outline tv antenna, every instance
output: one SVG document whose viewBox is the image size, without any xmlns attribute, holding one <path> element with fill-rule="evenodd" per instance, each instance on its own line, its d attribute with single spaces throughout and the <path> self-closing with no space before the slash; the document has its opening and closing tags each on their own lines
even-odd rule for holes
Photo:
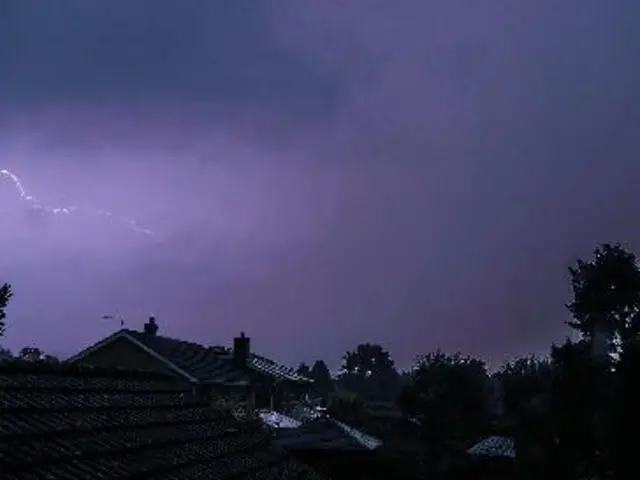
<svg viewBox="0 0 640 480">
<path fill-rule="evenodd" d="M 115 314 L 116 315 L 109 314 L 107 315 L 102 315 L 102 319 L 109 320 L 119 320 L 120 324 L 120 325 L 123 329 L 124 325 L 124 319 L 121 315 Z"/>
</svg>

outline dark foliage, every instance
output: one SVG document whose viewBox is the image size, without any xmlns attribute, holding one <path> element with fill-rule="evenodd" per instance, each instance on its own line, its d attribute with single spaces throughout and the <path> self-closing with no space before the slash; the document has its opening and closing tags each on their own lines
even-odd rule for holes
<svg viewBox="0 0 640 480">
<path fill-rule="evenodd" d="M 520 441 L 518 455 L 525 472 L 553 472 L 565 478 L 630 478 L 626 472 L 636 472 L 639 464 L 632 440 L 639 426 L 637 405 L 640 400 L 637 377 L 640 372 L 640 350 L 638 343 L 640 300 L 640 275 L 635 256 L 618 245 L 605 244 L 595 250 L 593 260 L 587 261 L 579 260 L 574 268 L 570 269 L 573 298 L 567 306 L 573 317 L 569 325 L 581 334 L 581 340 L 576 342 L 567 340 L 564 344 L 551 347 L 551 362 L 535 375 L 529 362 L 520 362 L 518 368 L 505 369 L 504 388 L 505 409 L 520 412 L 515 432 Z M 533 393 L 538 399 L 537 409 L 521 407 Z M 616 352 L 619 356 L 608 355 Z"/>
<path fill-rule="evenodd" d="M 516 424 L 524 420 L 530 411 L 535 408 L 541 397 L 548 392 L 551 384 L 552 373 L 550 361 L 542 360 L 532 357 L 523 357 L 507 363 L 493 377 L 498 383 L 500 391 L 498 393 L 501 399 L 501 406 L 508 419 Z"/>
<path fill-rule="evenodd" d="M 634 254 L 617 245 L 604 244 L 595 250 L 593 260 L 589 261 L 578 260 L 576 266 L 570 269 L 573 298 L 567 307 L 574 318 L 568 324 L 590 340 L 598 328 L 611 337 L 615 335 L 626 341 L 640 334 L 640 272 Z"/>
<path fill-rule="evenodd" d="M 601 469 L 606 447 L 606 425 L 608 420 L 609 404 L 607 396 L 610 391 L 611 376 L 607 366 L 596 361 L 592 355 L 589 343 L 584 341 L 576 342 L 566 341 L 562 346 L 553 346 L 551 351 L 553 372 L 548 415 L 545 423 L 549 436 L 555 441 L 550 445 L 549 459 L 557 470 L 571 478 L 579 478 L 589 474 L 599 479 L 598 473 Z"/>
<path fill-rule="evenodd" d="M 328 408 L 328 413 L 333 417 L 345 423 L 357 427 L 361 427 L 366 421 L 366 415 L 363 400 L 355 395 L 353 394 L 344 393 L 342 394 L 333 394 L 330 398 Z"/>
<path fill-rule="evenodd" d="M 423 437 L 429 456 L 428 463 L 434 465 L 474 443 L 488 426 L 490 421 L 490 416 L 487 399 L 488 376 L 483 362 L 469 357 L 463 357 L 459 354 L 448 355 L 439 351 L 421 357 L 413 374 L 413 383 L 403 388 L 398 399 L 399 406 L 409 414 L 419 418 L 423 426 Z"/>
<path fill-rule="evenodd" d="M 0 337 L 4 335 L 5 329 L 6 312 L 6 308 L 9 302 L 13 295 L 13 293 L 10 284 L 5 283 L 0 286 Z"/>
<path fill-rule="evenodd" d="M 296 370 L 296 373 L 305 377 L 310 378 L 310 372 L 311 372 L 310 368 L 305 362 L 301 363 L 300 364 Z"/>
<path fill-rule="evenodd" d="M 316 360 L 310 370 L 309 375 L 314 381 L 314 391 L 324 398 L 333 390 L 333 383 L 330 372 L 325 362 L 321 360 Z"/>
<path fill-rule="evenodd" d="M 617 479 L 628 479 L 635 478 L 640 468 L 640 460 L 634 440 L 640 428 L 640 411 L 638 407 L 640 403 L 640 384 L 638 380 L 640 372 L 640 341 L 636 339 L 629 343 L 621 355 L 615 371 L 615 387 L 611 410 L 611 427 L 608 446 L 610 453 L 609 458 Z"/>
<path fill-rule="evenodd" d="M 40 349 L 36 347 L 23 347 L 19 352 L 17 358 L 27 361 L 34 362 L 59 363 L 60 360 L 56 357 L 52 355 L 46 354 Z"/>
<path fill-rule="evenodd" d="M 394 397 L 397 391 L 399 383 L 399 376 L 389 352 L 377 344 L 364 343 L 357 346 L 355 350 L 347 352 L 343 358 L 342 373 L 339 380 L 341 386 L 364 397 L 371 398 Z"/>
</svg>

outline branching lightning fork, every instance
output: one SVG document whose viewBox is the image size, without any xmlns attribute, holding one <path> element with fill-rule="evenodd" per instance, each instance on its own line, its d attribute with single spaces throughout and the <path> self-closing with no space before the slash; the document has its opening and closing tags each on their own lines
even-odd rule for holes
<svg viewBox="0 0 640 480">
<path fill-rule="evenodd" d="M 0 176 L 8 179 L 13 185 L 18 193 L 21 200 L 27 202 L 31 207 L 48 213 L 54 215 L 70 215 L 74 213 L 83 211 L 90 214 L 110 219 L 110 220 L 125 224 L 131 229 L 137 233 L 147 235 L 152 237 L 156 237 L 156 233 L 149 229 L 142 227 L 134 220 L 118 216 L 108 211 L 86 207 L 74 206 L 60 207 L 56 207 L 40 203 L 34 196 L 28 194 L 19 177 L 10 171 L 5 169 L 0 169 Z"/>
</svg>

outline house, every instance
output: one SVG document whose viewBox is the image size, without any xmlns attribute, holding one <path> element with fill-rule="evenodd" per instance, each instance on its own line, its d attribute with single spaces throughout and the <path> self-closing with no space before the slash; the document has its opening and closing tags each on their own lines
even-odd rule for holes
<svg viewBox="0 0 640 480">
<path fill-rule="evenodd" d="M 334 419 L 328 416 L 323 416 L 292 428 L 278 428 L 276 434 L 278 444 L 292 448 L 306 448 L 336 450 L 346 450 L 373 451 L 379 448 L 382 444 L 380 440 Z"/>
<path fill-rule="evenodd" d="M 513 439 L 509 437 L 497 436 L 491 436 L 483 439 L 467 450 L 467 454 L 478 457 L 494 457 L 515 458 L 515 443 Z"/>
<path fill-rule="evenodd" d="M 261 410 L 257 416 L 268 426 L 272 428 L 297 428 L 303 425 L 301 421 L 289 416 L 282 414 L 283 413 L 267 410 Z"/>
<path fill-rule="evenodd" d="M 282 424 L 274 427 L 274 442 L 288 451 L 295 458 L 308 465 L 315 470 L 335 480 L 358 478 L 376 479 L 381 478 L 397 478 L 381 476 L 384 472 L 377 452 L 381 445 L 381 441 L 328 416 L 324 416 L 298 425 Z"/>
<path fill-rule="evenodd" d="M 394 480 L 398 479 L 409 480 L 423 478 L 424 471 L 419 461 L 420 456 L 413 452 L 411 456 L 397 454 L 394 448 L 387 448 L 386 441 L 360 429 L 337 420 L 328 415 L 321 415 L 314 418 L 307 417 L 303 422 L 297 424 L 290 421 L 269 422 L 273 427 L 275 443 L 288 451 L 296 459 L 308 465 L 315 470 L 335 480 L 361 478 L 372 480 Z"/>
<path fill-rule="evenodd" d="M 3 479 L 50 479 L 151 478 L 160 480 L 235 479 L 295 479 L 318 480 L 322 477 L 308 467 L 293 460 L 289 454 L 273 443 L 271 433 L 258 419 L 239 419 L 228 412 L 212 408 L 208 403 L 192 396 L 190 387 L 166 373 L 83 366 L 79 364 L 55 364 L 12 361 L 0 364 L 0 471 Z"/>
<path fill-rule="evenodd" d="M 508 436 L 492 435 L 480 440 L 463 454 L 450 460 L 448 467 L 448 473 L 453 478 L 472 478 L 492 480 L 521 478 L 516 459 L 516 448 L 514 439 Z"/>
<path fill-rule="evenodd" d="M 394 401 L 390 400 L 376 399 L 368 399 L 364 401 L 363 409 L 366 415 L 372 418 L 381 419 L 387 419 L 391 421 L 405 418 L 404 414 Z"/>
<path fill-rule="evenodd" d="M 251 352 L 250 338 L 241 333 L 234 341 L 232 349 L 218 346 L 207 346 L 158 335 L 158 325 L 152 316 L 142 330 L 121 329 L 68 359 L 67 363 L 108 367 L 143 368 L 166 373 L 172 376 L 178 381 L 191 386 L 193 394 L 219 404 L 232 405 L 252 414 L 259 408 L 279 409 L 284 405 L 289 404 L 304 396 L 312 385 L 312 380 L 297 374 L 294 370 Z"/>
</svg>

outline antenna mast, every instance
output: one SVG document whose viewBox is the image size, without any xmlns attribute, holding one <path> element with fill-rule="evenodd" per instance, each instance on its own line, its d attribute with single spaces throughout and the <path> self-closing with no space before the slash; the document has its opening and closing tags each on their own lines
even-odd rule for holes
<svg viewBox="0 0 640 480">
<path fill-rule="evenodd" d="M 121 328 L 125 327 L 124 326 L 124 318 L 121 316 L 117 314 L 113 315 L 102 315 L 102 319 L 113 320 L 119 320 Z"/>
</svg>

